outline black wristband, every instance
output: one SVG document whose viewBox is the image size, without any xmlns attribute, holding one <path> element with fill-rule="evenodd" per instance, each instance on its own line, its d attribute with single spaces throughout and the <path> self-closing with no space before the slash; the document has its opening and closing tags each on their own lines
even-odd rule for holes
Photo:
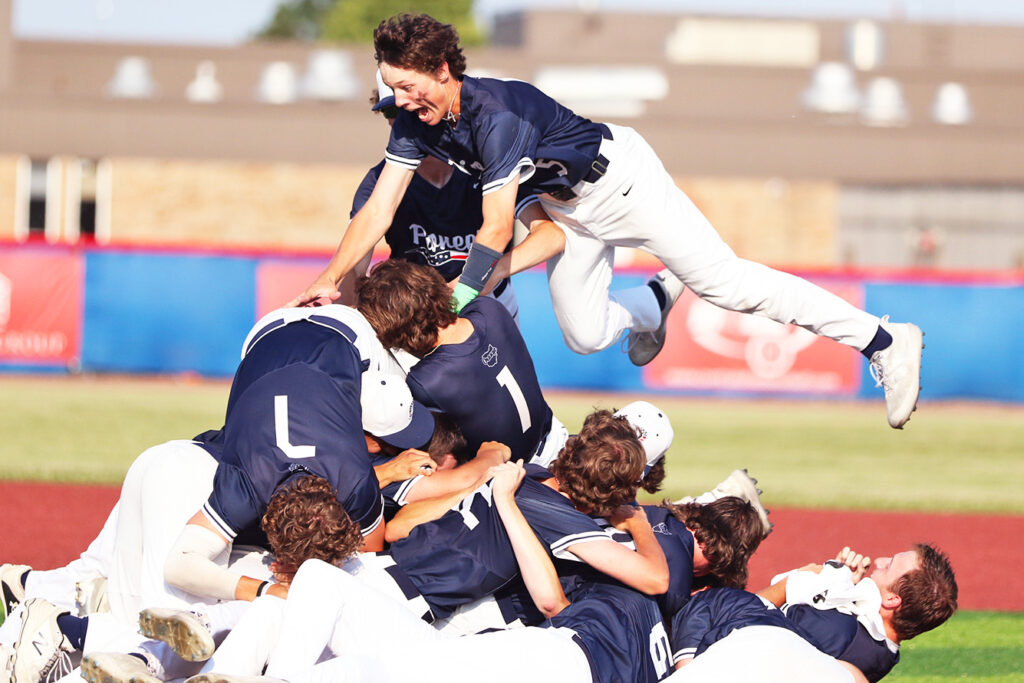
<svg viewBox="0 0 1024 683">
<path fill-rule="evenodd" d="M 483 290 L 502 254 L 481 244 L 474 242 L 467 257 L 459 282 L 468 286 L 478 292 Z"/>
<path fill-rule="evenodd" d="M 261 582 L 256 591 L 256 596 L 259 597 L 263 596 L 269 588 L 271 582 L 266 580 Z"/>
</svg>

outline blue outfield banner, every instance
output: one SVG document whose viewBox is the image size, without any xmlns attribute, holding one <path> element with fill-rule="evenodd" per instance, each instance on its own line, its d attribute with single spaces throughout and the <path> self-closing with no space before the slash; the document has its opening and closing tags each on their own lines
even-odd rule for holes
<svg viewBox="0 0 1024 683">
<path fill-rule="evenodd" d="M 182 254 L 104 251 L 96 250 L 86 254 L 84 320 L 81 367 L 88 371 L 162 373 L 195 372 L 210 376 L 232 376 L 239 361 L 241 344 L 255 320 L 255 279 L 256 259 Z"/>
<path fill-rule="evenodd" d="M 241 342 L 260 313 L 284 300 L 319 268 L 319 262 L 267 254 L 240 254 L 98 248 L 79 249 L 67 257 L 84 261 L 81 292 L 45 330 L 81 327 L 81 334 L 64 333 L 72 342 L 80 338 L 79 357 L 67 361 L 67 366 L 97 372 L 162 373 L 195 372 L 206 376 L 231 377 L 238 362 Z M 635 368 L 617 346 L 585 357 L 567 349 L 553 314 L 544 271 L 537 269 L 514 277 L 522 327 L 543 387 L 567 389 L 699 394 L 808 396 L 822 398 L 877 398 L 879 394 L 860 353 L 796 328 L 718 309 L 687 292 L 671 313 L 667 349 L 647 368 Z M 823 273 L 811 279 L 869 312 L 919 324 L 926 332 L 922 380 L 924 400 L 964 398 L 1024 402 L 1024 287 L 1020 278 L 974 276 L 963 282 L 922 275 L 908 283 L 843 273 Z M 0 289 L 0 333 L 44 324 L 20 322 L 25 292 L 46 290 L 46 270 L 23 267 L 21 256 L 37 254 L 41 249 L 0 245 L 0 254 L 8 258 Z M 61 368 L 61 364 L 25 356 L 0 359 L 1 371 Z M 646 280 L 647 273 L 616 272 L 612 289 L 638 286 Z M 15 303 L 8 318 L 3 318 L 4 300 Z"/>
</svg>

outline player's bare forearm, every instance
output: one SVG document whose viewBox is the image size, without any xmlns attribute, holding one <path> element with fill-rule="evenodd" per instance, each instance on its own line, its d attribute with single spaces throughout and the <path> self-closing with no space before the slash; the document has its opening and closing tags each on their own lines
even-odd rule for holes
<svg viewBox="0 0 1024 683">
<path fill-rule="evenodd" d="M 786 602 L 786 585 L 787 579 L 784 578 L 776 583 L 760 590 L 756 594 L 772 603 L 777 607 L 781 607 Z"/>
<path fill-rule="evenodd" d="M 359 279 L 366 275 L 372 258 L 372 252 L 366 254 L 362 260 L 343 278 L 341 283 L 338 288 L 341 294 L 338 303 L 354 307 L 357 303 L 356 290 L 356 286 Z"/>
<path fill-rule="evenodd" d="M 445 495 L 410 503 L 402 507 L 392 520 L 388 522 L 384 537 L 387 542 L 391 543 L 406 537 L 418 525 L 435 520 L 439 518 L 482 485 L 486 479 Z"/>
<path fill-rule="evenodd" d="M 495 478 L 492 487 L 494 504 L 506 530 L 520 569 L 521 575 L 530 595 L 538 609 L 546 618 L 552 618 L 569 605 L 550 557 L 523 515 L 515 500 L 514 494 L 525 473 L 522 463 L 510 463 L 491 468 Z"/>
<path fill-rule="evenodd" d="M 452 469 L 436 471 L 429 477 L 420 479 L 409 491 L 406 496 L 406 502 L 411 503 L 447 495 L 451 493 L 471 487 L 475 488 L 480 480 L 488 471 L 491 467 L 502 463 L 508 460 L 508 449 L 485 448 L 486 444 L 478 451 L 478 455 L 468 462 Z"/>
<path fill-rule="evenodd" d="M 381 489 L 396 481 L 405 481 L 419 475 L 432 476 L 437 465 L 428 453 L 415 449 L 407 449 L 387 462 L 373 467 Z"/>
</svg>

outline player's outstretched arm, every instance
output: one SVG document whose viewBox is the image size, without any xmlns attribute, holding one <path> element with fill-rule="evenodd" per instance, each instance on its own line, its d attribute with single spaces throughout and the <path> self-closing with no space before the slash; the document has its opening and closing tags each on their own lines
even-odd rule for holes
<svg viewBox="0 0 1024 683">
<path fill-rule="evenodd" d="M 645 512 L 640 507 L 622 506 L 615 518 L 609 520 L 616 528 L 629 532 L 634 539 L 635 551 L 610 539 L 577 543 L 566 548 L 583 561 L 600 571 L 645 594 L 658 595 L 665 593 L 669 585 L 669 570 L 665 556 L 651 528 Z"/>
<path fill-rule="evenodd" d="M 491 473 L 488 471 L 469 485 L 445 495 L 408 504 L 403 507 L 387 525 L 385 533 L 385 540 L 390 543 L 397 541 L 408 536 L 411 531 L 418 525 L 438 519 L 465 498 L 470 495 L 490 479 Z M 502 444 L 494 442 L 487 442 L 480 448 L 489 447 L 495 449 L 503 449 L 507 452 L 508 448 Z"/>
<path fill-rule="evenodd" d="M 308 305 L 325 298 L 335 302 L 341 295 L 338 289 L 343 279 L 373 248 L 385 234 L 413 175 L 414 171 L 399 167 L 393 164 L 385 164 L 371 196 L 349 224 L 336 251 L 328 265 L 316 280 L 300 294 L 287 304 L 288 307 Z"/>
<path fill-rule="evenodd" d="M 457 312 L 485 290 L 505 248 L 511 240 L 513 234 L 514 214 L 519 175 L 517 173 L 512 180 L 499 189 L 484 195 L 482 202 L 483 223 L 476 235 L 467 257 L 463 270 L 453 288 L 453 296 Z"/>
<path fill-rule="evenodd" d="M 421 478 L 408 492 L 405 499 L 407 504 L 447 495 L 471 486 L 475 487 L 490 468 L 508 461 L 510 456 L 510 450 L 502 444 L 495 442 L 485 442 L 480 448 L 476 457 L 464 464 L 451 469 L 436 471 L 429 477 Z"/>
<path fill-rule="evenodd" d="M 188 522 L 168 556 L 164 566 L 164 578 L 167 583 L 194 595 L 225 600 L 253 600 L 260 594 L 268 593 L 286 597 L 288 588 L 279 584 L 272 584 L 228 570 L 215 563 L 214 559 L 230 546 L 230 542 L 200 510 Z"/>
<path fill-rule="evenodd" d="M 516 502 L 514 496 L 526 472 L 521 462 L 508 462 L 494 467 L 490 471 L 493 477 L 492 490 L 493 501 L 507 532 L 517 560 L 523 580 L 538 610 L 547 618 L 553 617 L 569 605 L 550 557 L 523 515 Z"/>
</svg>

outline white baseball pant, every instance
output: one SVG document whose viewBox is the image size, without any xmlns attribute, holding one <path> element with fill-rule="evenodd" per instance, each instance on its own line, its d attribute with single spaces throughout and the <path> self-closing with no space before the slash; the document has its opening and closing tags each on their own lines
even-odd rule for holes
<svg viewBox="0 0 1024 683">
<path fill-rule="evenodd" d="M 853 676 L 832 657 L 821 652 L 796 634 L 786 629 L 770 626 L 750 626 L 733 631 L 666 679 L 672 683 L 743 683 L 756 680 L 762 683 L 853 683 Z"/>
<path fill-rule="evenodd" d="M 596 183 L 581 182 L 573 188 L 578 198 L 564 203 L 545 194 L 540 197 L 542 206 L 567 236 L 565 252 L 547 262 L 548 278 L 554 311 L 568 346 L 577 353 L 589 353 L 609 347 L 627 330 L 646 331 L 658 328 L 661 315 L 652 293 L 644 287 L 609 293 L 615 246 L 639 248 L 659 258 L 666 267 L 700 297 L 725 309 L 764 316 L 784 324 L 792 323 L 860 350 L 872 341 L 880 321 L 837 296 L 801 278 L 737 257 L 688 197 L 675 184 L 648 143 L 631 128 L 609 125 L 614 140 L 602 140 L 601 153 L 609 160 L 608 173 Z"/>
</svg>

